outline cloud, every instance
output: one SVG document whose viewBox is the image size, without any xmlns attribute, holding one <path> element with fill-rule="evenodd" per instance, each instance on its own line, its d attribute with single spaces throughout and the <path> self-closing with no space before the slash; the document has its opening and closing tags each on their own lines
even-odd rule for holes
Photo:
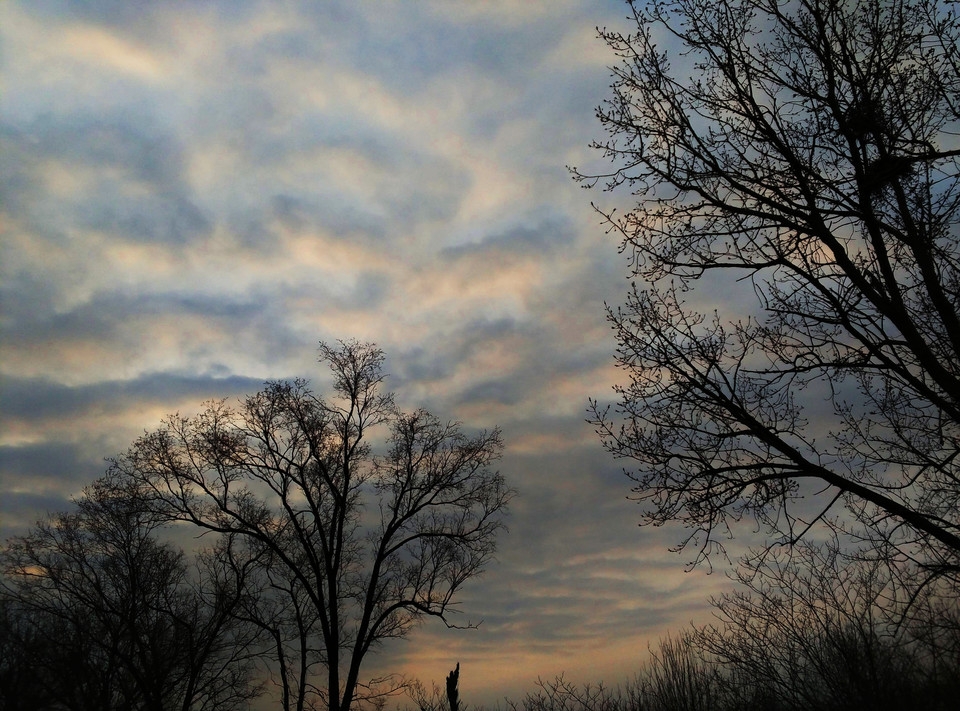
<svg viewBox="0 0 960 711">
<path fill-rule="evenodd" d="M 23 379 L 3 378 L 0 382 L 4 404 L 2 416 L 8 428 L 11 421 L 24 422 L 48 421 L 52 419 L 74 419 L 95 415 L 96 411 L 119 410 L 148 402 L 164 402 L 194 398 L 198 402 L 203 399 L 224 397 L 230 394 L 238 394 L 258 389 L 262 382 L 236 376 L 224 376 L 215 372 L 208 375 L 160 373 L 149 375 L 128 381 L 102 381 L 91 384 L 72 387 L 47 379 Z"/>
<path fill-rule="evenodd" d="M 390 645 L 374 663 L 437 681 L 462 659 L 464 696 L 485 703 L 566 669 L 621 679 L 652 637 L 699 614 L 716 578 L 683 577 L 682 559 L 662 553 L 674 536 L 635 529 L 639 511 L 624 499 L 629 487 L 584 420 L 588 396 L 607 397 L 616 378 L 603 302 L 617 303 L 624 288 L 624 261 L 565 167 L 593 160 L 586 144 L 599 133 L 592 112 L 609 85 L 604 46 L 592 39 L 595 25 L 613 25 L 624 12 L 620 2 L 366 3 L 346 2 L 56 2 L 6 2 L 0 36 L 6 50 L 0 122 L 0 216 L 4 229 L 0 260 L 0 535 L 21 532 L 44 511 L 62 508 L 113 456 L 172 411 L 193 412 L 203 400 L 255 392 L 265 379 L 308 377 L 321 392 L 328 380 L 316 361 L 316 341 L 352 338 L 375 341 L 387 352 L 388 385 L 405 408 L 423 406 L 470 429 L 502 426 L 507 448 L 500 468 L 521 493 L 498 562 L 464 591 L 463 613 L 486 621 L 475 634 L 454 634 L 427 625 L 407 644 Z M 588 649 L 593 663 L 574 659 Z"/>
</svg>

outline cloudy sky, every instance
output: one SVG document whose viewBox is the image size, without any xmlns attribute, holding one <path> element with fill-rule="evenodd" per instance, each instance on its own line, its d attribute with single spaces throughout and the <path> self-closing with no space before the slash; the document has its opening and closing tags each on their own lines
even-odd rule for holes
<svg viewBox="0 0 960 711">
<path fill-rule="evenodd" d="M 501 469 L 519 491 L 497 563 L 465 592 L 464 613 L 484 623 L 478 631 L 451 633 L 430 624 L 386 651 L 376 664 L 437 683 L 459 660 L 464 701 L 488 703 L 532 689 L 537 677 L 616 682 L 629 677 L 659 636 L 706 616 L 706 597 L 725 583 L 721 576 L 682 572 L 685 559 L 665 551 L 678 532 L 638 529 L 626 481 L 584 420 L 588 396 L 607 397 L 616 376 L 603 302 L 617 303 L 625 289 L 625 262 L 589 204 L 628 198 L 585 192 L 570 180 L 565 165 L 600 165 L 586 145 L 601 133 L 592 111 L 608 90 L 611 54 L 595 36 L 595 26 L 627 27 L 621 0 L 529 0 L 392 2 L 11 0 L 0 5 L 3 92 L 0 96 L 0 318 L 0 536 L 21 532 L 45 511 L 58 510 L 104 469 L 104 461 L 172 411 L 191 412 L 205 399 L 255 392 L 265 380 L 301 376 L 324 382 L 316 357 L 317 341 L 355 338 L 377 342 L 386 352 L 389 384 L 405 407 L 422 406 L 471 428 L 501 425 L 507 442 Z"/>
</svg>

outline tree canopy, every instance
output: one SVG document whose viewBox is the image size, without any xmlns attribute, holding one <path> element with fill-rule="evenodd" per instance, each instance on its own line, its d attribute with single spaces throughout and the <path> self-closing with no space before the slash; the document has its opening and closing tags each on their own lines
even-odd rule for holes
<svg viewBox="0 0 960 711">
<path fill-rule="evenodd" d="M 259 631 L 245 624 L 235 615 L 245 592 L 239 578 L 222 576 L 202 559 L 191 565 L 183 551 L 158 537 L 158 521 L 146 513 L 126 491 L 101 480 L 86 488 L 71 512 L 58 513 L 37 524 L 27 535 L 11 539 L 0 552 L 0 709 L 140 709 L 154 711 L 178 708 L 220 710 L 242 708 L 262 690 L 254 678 L 254 660 L 259 649 Z"/>
<path fill-rule="evenodd" d="M 227 538 L 217 554 L 227 570 L 255 569 L 259 583 L 246 615 L 273 637 L 285 708 L 321 703 L 332 711 L 346 711 L 355 705 L 402 689 L 403 680 L 363 677 L 361 668 L 368 654 L 388 639 L 404 637 L 424 617 L 435 617 L 455 627 L 456 594 L 491 561 L 512 490 L 492 467 L 503 447 L 499 429 L 465 435 L 458 423 L 444 422 L 424 410 L 400 411 L 392 394 L 382 391 L 384 353 L 374 345 L 351 341 L 320 346 L 320 357 L 333 375 L 333 397 L 319 397 L 302 380 L 274 382 L 233 409 L 224 402 L 211 403 L 196 417 L 172 416 L 158 429 L 143 436 L 110 467 L 109 478 L 135 490 L 142 506 L 161 521 L 186 523 Z M 378 431 L 388 438 L 383 451 L 373 451 L 369 437 Z M 322 668 L 326 681 L 317 684 L 312 675 L 313 667 Z"/>
<path fill-rule="evenodd" d="M 758 521 L 771 543 L 793 543 L 822 525 L 840 528 L 866 549 L 939 575 L 960 571 L 960 246 L 958 242 L 960 77 L 956 6 L 935 0 L 653 0 L 631 3 L 636 29 L 633 33 L 600 32 L 618 58 L 611 98 L 597 111 L 608 138 L 594 144 L 614 166 L 607 175 L 577 175 L 582 180 L 635 196 L 634 206 L 603 213 L 631 260 L 632 286 L 624 305 L 608 313 L 618 341 L 617 358 L 625 376 L 613 408 L 594 403 L 594 422 L 608 450 L 626 460 L 648 523 L 680 522 L 688 527 L 698 562 L 721 550 L 736 521 Z"/>
</svg>

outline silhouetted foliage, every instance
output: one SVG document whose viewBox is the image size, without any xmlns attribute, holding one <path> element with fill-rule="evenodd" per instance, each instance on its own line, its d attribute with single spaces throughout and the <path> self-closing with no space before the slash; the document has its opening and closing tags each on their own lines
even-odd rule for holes
<svg viewBox="0 0 960 711">
<path fill-rule="evenodd" d="M 187 522 L 203 530 L 230 535 L 231 544 L 220 552 L 227 567 L 256 569 L 257 582 L 245 615 L 274 636 L 285 708 L 324 705 L 332 711 L 348 711 L 355 702 L 375 701 L 402 688 L 403 680 L 361 678 L 362 661 L 385 640 L 403 637 L 427 615 L 452 625 L 457 591 L 490 561 L 511 491 L 500 474 L 489 469 L 502 450 L 499 430 L 466 436 L 457 424 L 443 422 L 425 411 L 400 412 L 392 395 L 381 391 L 384 354 L 373 345 L 346 341 L 335 348 L 321 343 L 319 358 L 331 368 L 335 398 L 328 400 L 311 393 L 305 381 L 274 382 L 233 409 L 224 402 L 211 403 L 197 417 L 170 416 L 161 428 L 142 437 L 111 467 L 110 478 L 137 488 L 144 506 L 163 520 Z M 388 438 L 386 452 L 374 455 L 368 442 L 371 431 L 384 432 Z M 315 666 L 327 675 L 322 683 L 308 677 Z"/>
<path fill-rule="evenodd" d="M 430 691 L 418 680 L 412 680 L 407 689 L 408 696 L 413 702 L 417 711 L 459 711 L 469 707 L 462 707 L 459 695 L 459 680 L 460 664 L 456 663 L 456 668 L 447 675 L 444 689 L 434 682 Z"/>
<path fill-rule="evenodd" d="M 98 480 L 76 501 L 76 511 L 52 516 L 24 536 L 11 539 L 0 555 L 2 564 L 3 656 L 0 660 L 0 694 L 4 708 L 127 709 L 237 709 L 258 693 L 251 681 L 254 636 L 231 615 L 240 595 L 239 587 L 200 567 L 192 576 L 182 552 L 156 538 L 157 521 L 146 515 L 126 493 Z"/>
<path fill-rule="evenodd" d="M 632 462 L 630 471 L 648 523 L 681 522 L 701 562 L 722 549 L 731 526 L 747 516 L 760 524 L 774 542 L 793 543 L 824 522 L 844 528 L 891 561 L 914 560 L 916 578 L 960 571 L 960 242 L 957 229 L 960 80 L 956 6 L 936 0 L 653 0 L 631 3 L 637 28 L 633 35 L 604 30 L 601 35 L 618 57 L 612 98 L 597 112 L 610 138 L 596 145 L 615 166 L 605 185 L 611 190 L 627 186 L 640 202 L 631 210 L 606 215 L 631 259 L 634 282 L 625 306 L 608 314 L 619 343 L 617 358 L 626 376 L 614 411 L 594 404 L 594 421 L 608 450 Z"/>
<path fill-rule="evenodd" d="M 956 588 L 946 578 L 929 585 L 918 595 L 908 598 L 897 589 L 904 585 L 885 560 L 844 557 L 838 541 L 820 545 L 804 544 L 764 555 L 749 573 L 741 571 L 738 590 L 714 600 L 719 623 L 698 629 L 690 641 L 724 671 L 721 681 L 731 704 L 753 705 L 758 697 L 777 699 L 777 709 L 952 709 L 960 692 L 960 610 Z"/>
<path fill-rule="evenodd" d="M 637 686 L 633 684 L 614 688 L 606 687 L 602 683 L 594 685 L 590 684 L 578 685 L 570 682 L 561 675 L 551 681 L 537 680 L 537 690 L 529 693 L 520 701 L 506 701 L 506 708 L 510 711 L 633 711 L 645 708 Z"/>
<path fill-rule="evenodd" d="M 287 567 L 274 565 L 271 550 L 232 535 L 229 545 L 220 546 L 214 553 L 216 559 L 224 568 L 244 577 L 246 582 L 244 599 L 236 614 L 242 619 L 265 633 L 267 641 L 263 656 L 268 676 L 280 690 L 281 709 L 305 708 L 311 694 L 315 678 L 325 659 L 321 638 L 322 633 L 320 617 L 302 583 Z"/>
<path fill-rule="evenodd" d="M 552 681 L 538 681 L 538 690 L 517 701 L 506 701 L 508 711 L 788 711 L 850 711 L 919 708 L 943 711 L 955 708 L 960 676 L 960 658 L 937 647 L 918 643 L 915 633 L 922 625 L 912 621 L 908 628 L 893 628 L 869 616 L 878 612 L 877 607 L 857 607 L 841 612 L 831 606 L 838 601 L 790 600 L 786 589 L 773 594 L 774 584 L 761 599 L 746 593 L 720 601 L 722 625 L 691 630 L 676 638 L 661 640 L 633 681 L 612 687 L 601 684 L 573 684 L 561 676 Z M 820 606 L 802 617 L 791 613 L 794 604 Z M 858 617 L 856 624 L 835 624 L 834 614 Z M 954 648 L 960 637 L 953 633 Z M 731 614 L 734 607 L 743 615 Z"/>
<path fill-rule="evenodd" d="M 59 643 L 60 635 L 52 636 L 53 626 L 49 624 L 40 624 L 36 613 L 29 614 L 16 603 L 15 599 L 4 592 L 0 596 L 0 711 L 29 711 L 50 708 L 54 702 L 50 681 L 52 675 L 50 662 L 56 657 L 52 654 L 54 645 Z"/>
</svg>

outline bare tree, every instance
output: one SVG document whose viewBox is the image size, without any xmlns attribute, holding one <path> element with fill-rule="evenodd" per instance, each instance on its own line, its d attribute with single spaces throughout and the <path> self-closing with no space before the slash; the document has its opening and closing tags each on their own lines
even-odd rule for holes
<svg viewBox="0 0 960 711">
<path fill-rule="evenodd" d="M 260 659 L 270 680 L 279 690 L 281 709 L 304 708 L 311 696 L 316 696 L 315 680 L 317 671 L 325 662 L 320 617 L 300 579 L 285 565 L 276 565 L 274 555 L 269 549 L 246 537 L 234 534 L 227 537 L 223 544 L 211 552 L 211 557 L 224 572 L 225 576 L 244 580 L 244 595 L 234 614 L 244 622 L 252 625 L 264 632 L 264 651 Z"/>
<path fill-rule="evenodd" d="M 272 383 L 233 410 L 223 402 L 212 403 L 198 417 L 169 417 L 160 429 L 141 438 L 112 465 L 111 476 L 137 485 L 146 504 L 158 515 L 245 540 L 262 558 L 271 583 L 288 589 L 290 603 L 309 602 L 303 618 L 318 626 L 317 663 L 323 667 L 327 678 L 321 683 L 302 684 L 289 702 L 299 709 L 318 700 L 332 711 L 348 711 L 354 703 L 375 699 L 399 689 L 398 679 L 368 679 L 360 676 L 365 657 L 387 639 L 403 637 L 425 616 L 437 617 L 452 627 L 456 595 L 465 582 L 480 573 L 495 552 L 495 542 L 511 492 L 498 472 L 489 469 L 502 450 L 499 430 L 467 437 L 457 424 L 445 424 L 425 411 L 399 412 L 391 394 L 381 393 L 383 354 L 376 346 L 350 341 L 335 347 L 321 344 L 320 356 L 333 373 L 334 401 L 315 396 L 304 381 Z M 367 439 L 374 427 L 389 433 L 386 453 L 374 456 Z"/>
<path fill-rule="evenodd" d="M 706 662 L 694 642 L 692 633 L 687 632 L 675 639 L 669 638 L 661 639 L 656 649 L 651 649 L 650 659 L 638 676 L 636 683 L 640 691 L 639 695 L 651 711 L 718 711 L 725 708 L 720 701 L 719 682 L 720 676 L 715 667 Z"/>
<path fill-rule="evenodd" d="M 458 662 L 455 667 L 447 676 L 444 690 L 434 681 L 430 690 L 419 680 L 415 679 L 411 681 L 406 690 L 408 696 L 419 711 L 460 711 L 469 707 L 462 706 L 459 694 L 459 678 L 460 666 Z"/>
<path fill-rule="evenodd" d="M 27 610 L 8 594 L 0 591 L 0 711 L 35 711 L 52 707 L 56 699 L 50 681 L 48 665 L 53 645 L 63 645 L 63 637 L 49 634 L 51 626 L 37 624 L 36 615 Z"/>
<path fill-rule="evenodd" d="M 764 556 L 749 574 L 740 571 L 738 590 L 714 600 L 717 622 L 697 629 L 688 642 L 717 665 L 728 708 L 758 707 L 761 700 L 782 709 L 898 709 L 912 707 L 931 709 L 954 708 L 960 684 L 960 661 L 956 589 L 942 582 L 926 587 L 921 598 L 906 604 L 896 589 L 902 584 L 882 560 L 852 559 L 844 555 L 839 540 L 819 545 L 806 542 Z"/>
<path fill-rule="evenodd" d="M 773 543 L 793 543 L 824 522 L 844 526 L 889 559 L 911 559 L 931 573 L 960 572 L 960 254 L 957 171 L 960 70 L 956 6 L 936 0 L 654 0 L 632 3 L 636 32 L 600 32 L 619 59 L 611 99 L 597 111 L 610 138 L 596 145 L 615 166 L 608 176 L 577 176 L 591 185 L 605 178 L 608 189 L 629 188 L 639 201 L 630 211 L 605 215 L 632 261 L 633 285 L 625 305 L 608 313 L 619 343 L 617 357 L 626 377 L 612 410 L 593 403 L 594 422 L 608 450 L 628 460 L 647 523 L 681 522 L 700 562 L 720 550 L 734 523 L 746 517 L 758 521 Z"/>
<path fill-rule="evenodd" d="M 241 589 L 226 580 L 218 580 L 202 567 L 192 576 L 182 552 L 156 537 L 157 522 L 142 512 L 135 501 L 103 481 L 96 482 L 77 500 L 75 512 L 57 514 L 38 524 L 28 535 L 11 539 L 0 554 L 4 577 L 0 582 L 7 627 L 26 665 L 13 667 L 21 677 L 5 679 L 2 696 L 9 696 L 12 709 L 15 686 L 31 688 L 31 694 L 42 693 L 53 707 L 75 709 L 141 709 L 145 711 L 240 708 L 259 692 L 252 682 L 254 633 L 238 624 L 232 613 Z"/>
<path fill-rule="evenodd" d="M 722 711 L 744 707 L 723 705 L 718 698 L 719 675 L 714 667 L 703 659 L 694 645 L 692 633 L 687 633 L 676 639 L 666 638 L 650 649 L 650 660 L 642 666 L 636 678 L 622 685 L 610 687 L 602 683 L 578 685 L 570 682 L 561 675 L 549 682 L 539 678 L 536 691 L 529 693 L 520 701 L 507 701 L 505 707 L 510 711 Z"/>
</svg>

